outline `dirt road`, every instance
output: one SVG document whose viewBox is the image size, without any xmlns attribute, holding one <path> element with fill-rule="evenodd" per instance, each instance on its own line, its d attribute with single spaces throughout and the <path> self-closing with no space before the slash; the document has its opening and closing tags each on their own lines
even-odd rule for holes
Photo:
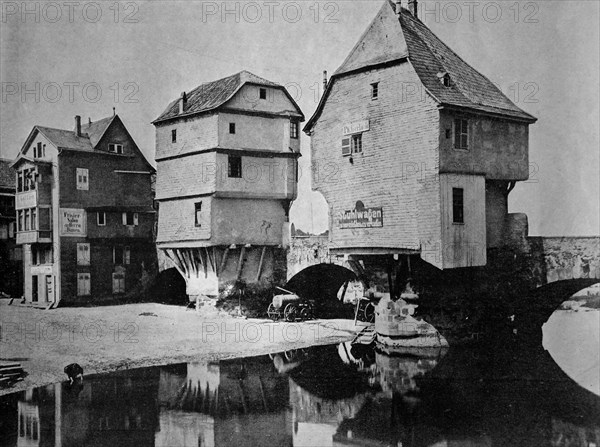
<svg viewBox="0 0 600 447">
<path fill-rule="evenodd" d="M 27 374 L 24 380 L 9 388 L 0 388 L 0 395 L 65 380 L 64 366 L 75 361 L 83 367 L 86 375 L 123 369 L 207 359 L 216 359 L 263 354 L 313 345 L 341 342 L 352 338 L 355 332 L 353 322 L 346 320 L 317 320 L 300 323 L 273 322 L 268 320 L 236 318 L 223 315 L 203 315 L 183 307 L 149 303 L 90 308 L 60 308 L 48 311 L 8 305 L 7 300 L 0 300 L 0 362 L 20 362 Z"/>
</svg>

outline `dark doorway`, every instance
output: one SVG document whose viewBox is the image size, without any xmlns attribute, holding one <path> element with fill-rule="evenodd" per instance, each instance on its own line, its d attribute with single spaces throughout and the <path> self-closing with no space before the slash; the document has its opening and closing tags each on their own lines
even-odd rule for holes
<svg viewBox="0 0 600 447">
<path fill-rule="evenodd" d="M 179 272 L 174 267 L 163 271 L 159 273 L 156 279 L 155 286 L 153 289 L 152 300 L 159 303 L 179 305 L 187 305 L 189 302 L 186 292 L 186 285 L 185 281 Z"/>
<path fill-rule="evenodd" d="M 38 276 L 36 275 L 32 275 L 32 302 L 38 302 Z"/>
</svg>

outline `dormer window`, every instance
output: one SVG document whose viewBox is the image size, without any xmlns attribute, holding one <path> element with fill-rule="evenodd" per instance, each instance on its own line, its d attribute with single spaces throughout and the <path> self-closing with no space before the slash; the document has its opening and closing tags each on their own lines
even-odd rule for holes
<svg viewBox="0 0 600 447">
<path fill-rule="evenodd" d="M 437 74 L 437 76 L 441 83 L 446 87 L 451 87 L 452 85 L 452 81 L 449 74 L 446 72 L 441 72 Z"/>
<path fill-rule="evenodd" d="M 267 98 L 267 89 L 265 88 L 259 88 L 259 98 L 262 100 L 266 100 Z"/>
<path fill-rule="evenodd" d="M 109 152 L 117 154 L 123 154 L 123 146 L 122 144 L 110 143 L 108 146 L 108 148 Z"/>
<path fill-rule="evenodd" d="M 374 100 L 378 99 L 378 87 L 379 83 L 378 82 L 376 83 L 372 83 L 371 86 L 371 99 Z"/>
</svg>

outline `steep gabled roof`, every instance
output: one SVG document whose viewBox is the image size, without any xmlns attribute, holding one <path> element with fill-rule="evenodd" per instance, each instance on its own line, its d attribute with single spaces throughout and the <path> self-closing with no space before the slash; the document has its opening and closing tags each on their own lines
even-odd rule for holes
<svg viewBox="0 0 600 447">
<path fill-rule="evenodd" d="M 510 101 L 491 81 L 468 64 L 435 35 L 425 24 L 403 7 L 399 16 L 395 12 L 394 2 L 385 0 L 379 12 L 348 56 L 331 78 L 315 112 L 303 130 L 308 133 L 321 112 L 329 92 L 336 79 L 351 73 L 390 63 L 397 63 L 407 60 L 411 63 L 429 95 L 442 106 L 458 108 L 489 113 L 532 123 L 537 119 L 522 110 Z M 445 74 L 450 78 L 450 86 L 445 86 L 439 77 Z"/>
<path fill-rule="evenodd" d="M 283 90 L 296 109 L 296 112 L 304 119 L 301 110 L 287 91 L 282 85 L 267 80 L 257 76 L 247 71 L 242 71 L 231 76 L 214 81 L 202 84 L 186 94 L 186 103 L 185 108 L 182 114 L 179 113 L 179 98 L 171 102 L 160 116 L 152 122 L 154 124 L 166 120 L 177 117 L 197 114 L 214 110 L 222 106 L 234 96 L 241 88 L 245 84 L 249 84 L 262 85 Z"/>
<path fill-rule="evenodd" d="M 15 173 L 11 166 L 12 161 L 7 159 L 0 158 L 0 188 L 5 189 L 15 189 Z"/>
<path fill-rule="evenodd" d="M 106 151 L 96 150 L 96 147 L 109 127 L 115 123 L 121 123 L 125 132 L 131 139 L 134 145 L 134 150 L 143 160 L 153 173 L 155 169 L 137 145 L 129 133 L 129 132 L 117 114 L 81 126 L 81 137 L 75 131 L 69 130 L 52 128 L 36 125 L 31 131 L 21 149 L 16 159 L 12 163 L 13 168 L 22 160 L 34 162 L 24 155 L 24 150 L 29 147 L 38 132 L 45 136 L 55 147 L 61 151 L 82 151 L 97 154 L 119 156 Z M 42 163 L 44 162 L 36 159 L 34 163 Z"/>
<path fill-rule="evenodd" d="M 109 117 L 104 118 L 97 121 L 81 125 L 81 130 L 82 134 L 87 134 L 92 145 L 94 147 L 96 146 L 110 125 L 117 115 L 116 114 Z"/>
</svg>

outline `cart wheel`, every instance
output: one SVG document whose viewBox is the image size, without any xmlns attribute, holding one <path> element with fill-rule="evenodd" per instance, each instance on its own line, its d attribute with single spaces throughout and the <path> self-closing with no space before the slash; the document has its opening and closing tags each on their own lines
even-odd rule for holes
<svg viewBox="0 0 600 447">
<path fill-rule="evenodd" d="M 313 318 L 312 312 L 312 308 L 309 306 L 305 306 L 307 307 L 303 307 L 300 311 L 300 317 L 303 321 L 305 320 L 309 320 Z"/>
<path fill-rule="evenodd" d="M 366 306 L 364 310 L 364 321 L 371 323 L 374 322 L 375 316 L 375 307 L 370 301 Z"/>
<path fill-rule="evenodd" d="M 296 305 L 295 305 L 291 303 L 285 307 L 284 313 L 284 317 L 285 321 L 290 322 L 294 321 L 296 316 L 297 310 Z"/>
<path fill-rule="evenodd" d="M 273 321 L 277 321 L 279 319 L 280 315 L 280 313 L 278 309 L 277 310 L 273 304 L 274 303 L 270 303 L 267 310 L 267 316 L 273 320 Z"/>
</svg>

